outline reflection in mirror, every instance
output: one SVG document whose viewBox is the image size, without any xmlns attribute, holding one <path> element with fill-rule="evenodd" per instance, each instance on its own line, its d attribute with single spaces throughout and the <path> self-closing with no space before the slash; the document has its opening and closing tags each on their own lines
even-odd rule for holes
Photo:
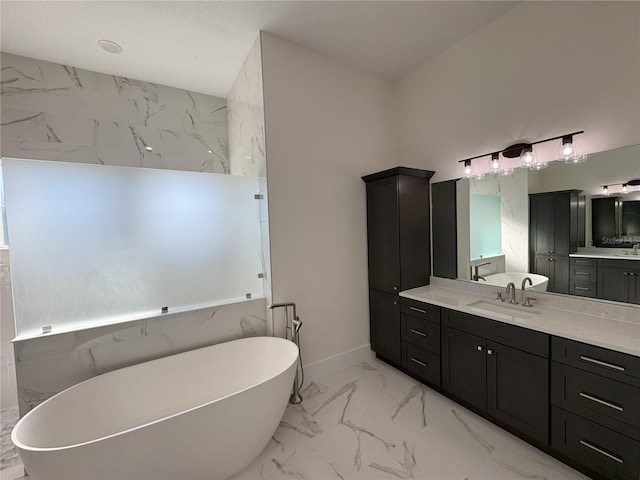
<svg viewBox="0 0 640 480">
<path fill-rule="evenodd" d="M 481 179 L 461 179 L 457 181 L 458 279 L 479 281 L 502 286 L 506 279 L 523 278 L 517 274 L 536 273 L 530 246 L 529 194 L 578 190 L 580 201 L 578 239 L 569 253 L 576 255 L 589 255 L 636 259 L 640 270 L 640 252 L 635 256 L 633 246 L 640 243 L 640 186 L 632 181 L 640 178 L 640 144 L 590 155 L 585 163 L 571 165 L 560 161 L 550 162 L 547 169 L 536 171 L 518 168 L 510 176 L 488 175 Z M 566 263 L 566 274 L 569 275 L 569 259 L 565 254 Z M 608 186 L 608 195 L 603 194 L 604 185 Z M 545 290 L 540 285 L 535 290 Z"/>
</svg>

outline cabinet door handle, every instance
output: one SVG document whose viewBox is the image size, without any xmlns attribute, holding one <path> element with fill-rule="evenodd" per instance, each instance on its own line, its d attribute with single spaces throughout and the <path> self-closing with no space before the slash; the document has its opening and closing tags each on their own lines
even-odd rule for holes
<svg viewBox="0 0 640 480">
<path fill-rule="evenodd" d="M 581 360 L 595 364 L 601 366 L 624 372 L 625 371 L 625 367 L 620 366 L 606 362 L 595 359 L 585 356 L 581 355 L 580 358 Z"/>
<path fill-rule="evenodd" d="M 493 354 L 493 350 L 492 349 L 488 349 L 487 352 L 488 355 L 492 355 Z"/>
<path fill-rule="evenodd" d="M 609 402 L 600 398 L 590 395 L 584 392 L 580 392 L 580 396 L 587 399 L 600 404 L 619 411 L 621 412 L 625 411 L 623 407 Z"/>
<path fill-rule="evenodd" d="M 398 286 L 393 286 L 393 290 L 396 291 L 398 290 Z"/>
<path fill-rule="evenodd" d="M 483 349 L 484 348 L 480 345 L 478 345 L 477 348 L 478 351 L 482 351 Z"/>
<path fill-rule="evenodd" d="M 394 305 L 398 305 L 398 301 L 394 301 L 393 303 Z"/>
<path fill-rule="evenodd" d="M 427 364 L 413 357 L 410 357 L 410 360 L 419 365 L 423 367 L 427 367 Z"/>
<path fill-rule="evenodd" d="M 580 440 L 580 444 L 597 452 L 623 465 L 624 461 L 624 460 L 617 456 L 611 454 L 585 440 Z"/>
<path fill-rule="evenodd" d="M 428 335 L 420 331 L 418 331 L 414 329 L 410 329 L 410 332 L 420 336 L 425 337 Z"/>
<path fill-rule="evenodd" d="M 427 314 L 427 311 L 422 309 L 417 308 L 412 306 L 409 307 L 410 310 L 418 312 L 418 313 Z"/>
</svg>

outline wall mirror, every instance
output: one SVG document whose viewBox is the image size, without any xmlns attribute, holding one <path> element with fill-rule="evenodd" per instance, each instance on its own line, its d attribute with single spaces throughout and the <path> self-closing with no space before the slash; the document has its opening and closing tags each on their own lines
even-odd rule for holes
<svg viewBox="0 0 640 480">
<path fill-rule="evenodd" d="M 640 144 L 589 155 L 584 163 L 572 165 L 561 161 L 549 162 L 547 169 L 535 171 L 522 168 L 507 176 L 487 175 L 482 179 L 461 179 L 434 185 L 434 275 L 461 280 L 481 281 L 488 276 L 509 272 L 528 274 L 535 271 L 530 250 L 530 194 L 539 194 L 547 192 L 578 191 L 579 233 L 577 240 L 578 253 L 597 252 L 623 257 L 632 254 L 633 243 L 640 243 L 640 185 L 628 185 L 623 194 L 623 185 L 632 180 L 640 178 Z M 435 210 L 441 207 L 456 218 L 455 225 L 443 226 L 442 230 L 449 236 L 441 242 L 436 238 L 440 214 Z M 439 268 L 435 259 L 446 258 L 444 246 L 447 242 L 457 244 L 454 254 L 451 250 L 448 257 L 457 268 Z M 543 284 L 531 287 L 535 290 L 555 292 Z M 445 200 L 455 204 L 455 216 L 450 205 L 445 206 Z M 439 190 L 447 193 L 436 200 Z M 608 188 L 608 195 L 602 191 L 605 184 Z M 640 269 L 640 257 L 636 266 Z"/>
</svg>

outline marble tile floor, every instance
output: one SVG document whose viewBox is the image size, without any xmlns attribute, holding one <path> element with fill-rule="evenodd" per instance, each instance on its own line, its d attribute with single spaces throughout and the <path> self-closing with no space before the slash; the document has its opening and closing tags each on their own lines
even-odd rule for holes
<svg viewBox="0 0 640 480">
<path fill-rule="evenodd" d="M 511 480 L 516 479 L 539 480 L 589 480 L 585 476 L 558 461 L 393 368 L 375 359 L 365 362 L 316 380 L 303 389 L 303 404 L 289 406 L 276 433 L 258 459 L 232 479 L 295 479 L 299 480 L 326 479 L 402 479 Z"/>
<path fill-rule="evenodd" d="M 303 389 L 304 402 L 298 406 L 289 406 L 279 427 L 268 446 L 254 463 L 235 476 L 233 480 L 250 479 L 412 479 L 507 480 L 518 479 L 553 480 L 587 480 L 585 476 L 377 359 L 373 359 L 317 380 Z"/>
</svg>

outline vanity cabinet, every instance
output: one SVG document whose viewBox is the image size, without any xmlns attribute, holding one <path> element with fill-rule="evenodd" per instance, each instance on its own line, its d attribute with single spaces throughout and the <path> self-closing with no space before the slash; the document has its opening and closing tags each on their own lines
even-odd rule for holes
<svg viewBox="0 0 640 480">
<path fill-rule="evenodd" d="M 569 293 L 569 254 L 577 251 L 579 238 L 579 190 L 569 190 L 564 191 L 533 194 L 529 194 L 530 216 L 530 262 L 532 273 L 537 273 L 549 277 L 549 282 L 547 290 L 558 293 Z"/>
<path fill-rule="evenodd" d="M 557 337 L 552 337 L 551 386 L 552 420 L 551 448 L 562 455 L 586 468 L 597 478 L 629 480 L 640 478 L 640 358 L 618 352 Z"/>
<path fill-rule="evenodd" d="M 598 298 L 631 303 L 640 304 L 640 260 L 625 260 L 597 259 L 597 286 Z"/>
<path fill-rule="evenodd" d="M 402 357 L 399 291 L 429 284 L 430 272 L 430 220 L 429 181 L 435 172 L 402 167 L 398 167 L 362 177 L 366 185 L 368 245 L 368 273 L 370 297 L 370 329 L 372 349 L 379 355 L 397 365 L 401 365 Z"/>
<path fill-rule="evenodd" d="M 514 430 L 538 444 L 548 445 L 549 395 L 549 336 L 542 333 L 452 310 L 442 309 L 442 389 L 463 402 L 474 407 L 502 425 Z"/>
</svg>

